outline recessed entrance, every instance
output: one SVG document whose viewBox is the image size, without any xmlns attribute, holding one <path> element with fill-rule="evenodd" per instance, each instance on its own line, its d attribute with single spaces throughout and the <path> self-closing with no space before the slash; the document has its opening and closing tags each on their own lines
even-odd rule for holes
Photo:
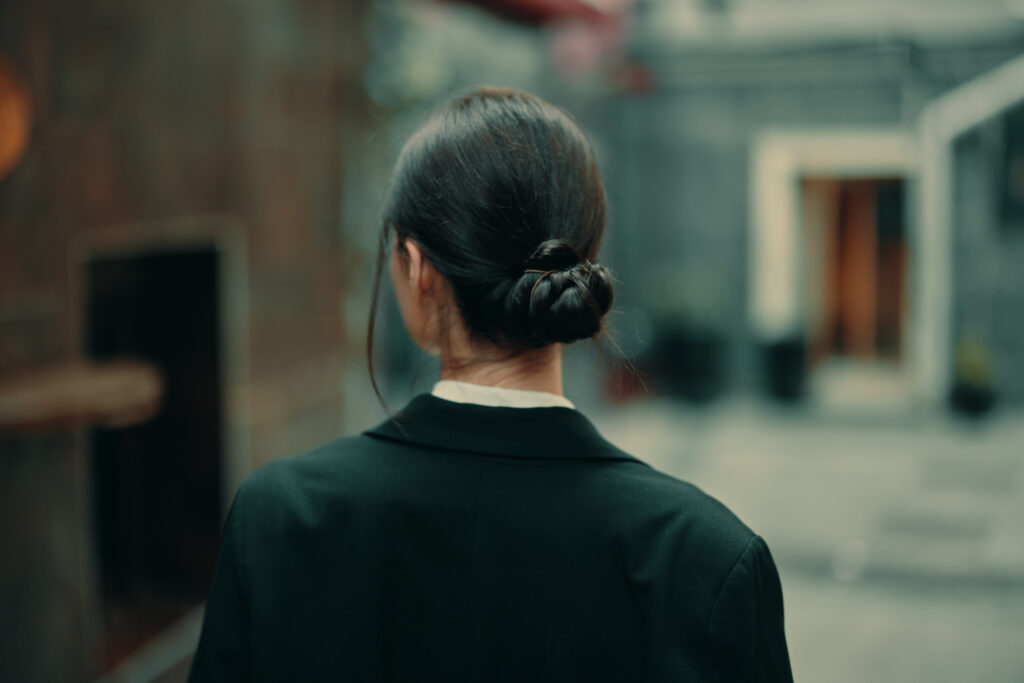
<svg viewBox="0 0 1024 683">
<path fill-rule="evenodd" d="M 823 405 L 850 407 L 900 404 L 909 392 L 903 368 L 908 250 L 905 217 L 905 181 L 898 177 L 858 178 L 803 177 L 800 184 L 804 254 L 807 368 L 813 395 Z"/>
<path fill-rule="evenodd" d="M 161 408 L 153 419 L 131 427 L 94 429 L 90 437 L 96 555 L 99 564 L 104 648 L 101 658 L 105 672 L 203 600 L 215 565 L 221 519 L 224 437 L 219 280 L 222 276 L 220 252 L 210 245 L 93 257 L 85 262 L 85 350 L 93 359 L 136 358 L 158 366 L 165 388 Z"/>
<path fill-rule="evenodd" d="M 758 138 L 752 163 L 750 318 L 758 341 L 770 349 L 794 349 L 783 369 L 807 379 L 807 392 L 817 405 L 853 412 L 892 412 L 911 408 L 916 386 L 925 383 L 910 347 L 920 343 L 922 324 L 920 296 L 911 301 L 907 291 L 910 272 L 920 266 L 921 232 L 912 232 L 907 219 L 907 182 L 918 170 L 914 140 L 902 130 L 839 129 L 808 132 L 767 131 Z"/>
<path fill-rule="evenodd" d="M 901 178 L 842 179 L 805 177 L 801 183 L 806 270 L 808 359 L 811 367 L 833 358 L 877 359 L 899 362 L 903 354 L 903 322 L 905 318 L 905 289 L 907 265 L 907 233 L 905 225 L 905 184 Z"/>
</svg>

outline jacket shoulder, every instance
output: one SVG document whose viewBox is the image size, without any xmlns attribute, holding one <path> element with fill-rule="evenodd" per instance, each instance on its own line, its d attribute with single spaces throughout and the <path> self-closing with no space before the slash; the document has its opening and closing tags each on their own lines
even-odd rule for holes
<svg viewBox="0 0 1024 683">
<path fill-rule="evenodd" d="M 365 457 L 371 453 L 373 445 L 368 437 L 360 435 L 335 440 L 305 453 L 276 459 L 250 472 L 240 485 L 235 498 L 235 505 L 242 509 L 242 514 L 246 519 L 279 520 L 297 515 L 312 522 L 325 501 L 338 499 L 348 492 L 359 491 L 375 473 Z"/>
<path fill-rule="evenodd" d="M 705 557 L 709 564 L 720 564 L 721 568 L 731 567 L 757 536 L 729 507 L 694 484 L 680 479 L 650 467 L 621 467 L 620 485 L 622 493 L 637 502 L 633 505 L 635 522 L 647 528 L 656 528 L 675 531 L 670 535 L 685 545 L 685 552 Z"/>
</svg>

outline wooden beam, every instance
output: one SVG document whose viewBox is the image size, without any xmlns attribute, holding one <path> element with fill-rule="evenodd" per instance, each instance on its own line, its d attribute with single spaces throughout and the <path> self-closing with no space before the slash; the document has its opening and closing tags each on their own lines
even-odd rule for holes
<svg viewBox="0 0 1024 683">
<path fill-rule="evenodd" d="M 163 391 L 163 380 L 157 368 L 149 363 L 132 360 L 121 360 L 101 364 L 85 362 L 52 367 L 27 373 L 0 381 L 0 432 L 47 429 L 57 429 L 95 425 L 110 427 L 127 426 L 148 420 L 158 412 Z"/>
</svg>

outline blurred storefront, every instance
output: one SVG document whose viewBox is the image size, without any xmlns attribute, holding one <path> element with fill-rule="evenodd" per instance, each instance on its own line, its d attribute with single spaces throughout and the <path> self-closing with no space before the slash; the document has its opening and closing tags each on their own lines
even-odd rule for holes
<svg viewBox="0 0 1024 683">
<path fill-rule="evenodd" d="M 755 392 L 852 408 L 943 408 L 956 384 L 957 352 L 969 344 L 991 370 L 987 380 L 1004 401 L 1021 403 L 1024 336 L 1009 311 L 1020 309 L 1019 231 L 1013 214 L 1015 113 L 1024 93 L 1024 80 L 1012 63 L 1022 51 L 1022 27 L 1003 3 L 889 3 L 649 2 L 641 6 L 633 26 L 629 58 L 645 65 L 656 85 L 642 96 L 615 97 L 611 189 L 616 201 L 614 255 L 637 308 L 651 310 L 662 295 L 671 297 L 679 328 L 712 331 L 724 347 L 723 391 Z"/>
</svg>

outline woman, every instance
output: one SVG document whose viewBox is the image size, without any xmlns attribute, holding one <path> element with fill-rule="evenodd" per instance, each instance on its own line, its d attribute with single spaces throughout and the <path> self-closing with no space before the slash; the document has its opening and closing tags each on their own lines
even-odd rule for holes
<svg viewBox="0 0 1024 683">
<path fill-rule="evenodd" d="M 723 506 L 688 483 L 666 476 L 612 445 L 561 395 L 561 345 L 597 335 L 612 301 L 612 280 L 595 260 L 606 221 L 603 191 L 589 142 L 564 112 L 524 92 L 487 88 L 451 102 L 410 139 L 400 156 L 385 209 L 378 282 L 386 255 L 405 325 L 417 344 L 441 358 L 441 379 L 431 394 L 415 397 L 397 416 L 359 436 L 340 440 L 305 455 L 272 463 L 249 476 L 232 502 L 192 672 L 191 681 L 791 681 L 777 571 L 766 545 Z"/>
</svg>

